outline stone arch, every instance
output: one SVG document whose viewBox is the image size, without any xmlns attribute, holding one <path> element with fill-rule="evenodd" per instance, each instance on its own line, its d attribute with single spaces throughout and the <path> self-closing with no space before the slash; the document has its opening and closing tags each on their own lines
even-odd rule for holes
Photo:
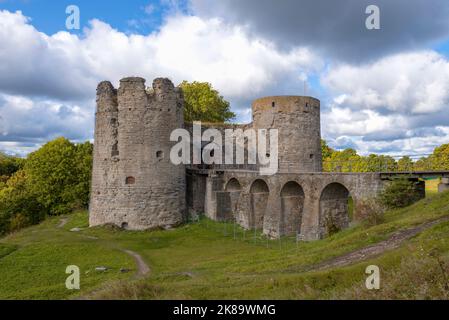
<svg viewBox="0 0 449 320">
<path fill-rule="evenodd" d="M 282 187 L 280 195 L 281 197 L 281 210 L 280 229 L 280 233 L 285 235 L 292 234 L 300 233 L 301 231 L 302 216 L 303 212 L 305 195 L 303 189 L 297 182 L 293 181 L 289 181 Z"/>
<path fill-rule="evenodd" d="M 231 192 L 236 191 L 241 191 L 241 185 L 239 181 L 235 178 L 231 178 L 227 183 L 225 189 L 225 191 Z"/>
<path fill-rule="evenodd" d="M 242 188 L 240 182 L 235 178 L 231 178 L 227 183 L 225 188 L 225 192 L 228 192 L 231 204 L 230 208 L 231 210 L 232 217 L 235 218 L 237 211 L 240 196 Z"/>
<path fill-rule="evenodd" d="M 267 183 L 261 179 L 256 179 L 251 185 L 250 189 L 251 217 L 251 222 L 250 226 L 260 229 L 262 229 L 266 212 L 267 204 L 268 204 L 269 190 Z"/>
<path fill-rule="evenodd" d="M 334 182 L 329 184 L 322 190 L 319 204 L 320 208 L 319 213 L 319 219 L 320 235 L 322 238 L 344 229 L 348 227 L 350 222 L 349 211 L 349 204 L 351 197 L 350 191 L 342 183 Z"/>
</svg>

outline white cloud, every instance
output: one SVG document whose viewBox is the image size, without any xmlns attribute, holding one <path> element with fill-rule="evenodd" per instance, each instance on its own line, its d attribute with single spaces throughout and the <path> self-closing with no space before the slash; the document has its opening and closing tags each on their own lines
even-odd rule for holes
<svg viewBox="0 0 449 320">
<path fill-rule="evenodd" d="M 111 80 L 116 86 L 120 78 L 127 76 L 142 76 L 150 82 L 154 77 L 169 76 L 175 84 L 185 80 L 209 81 L 230 101 L 240 120 L 249 121 L 249 101 L 257 96 L 280 94 L 302 94 L 303 80 L 320 73 L 326 65 L 311 47 L 294 47 L 288 50 L 280 50 L 275 44 L 251 33 L 243 26 L 228 24 L 219 19 L 183 15 L 175 11 L 156 32 L 146 35 L 123 33 L 98 20 L 92 20 L 81 36 L 62 31 L 52 35 L 47 35 L 36 30 L 20 12 L 0 11 L 0 134 L 0 148 L 28 150 L 37 144 L 62 134 L 73 139 L 88 139 L 92 137 L 95 89 L 100 80 Z M 433 51 L 390 55 L 367 65 L 331 65 L 320 79 L 326 94 L 330 94 L 332 102 L 327 108 L 323 102 L 323 135 L 337 146 L 354 145 L 363 152 L 419 150 L 427 153 L 436 145 L 449 141 L 449 114 L 447 110 L 449 98 L 449 60 Z M 440 130 L 427 130 L 439 126 Z"/>
<path fill-rule="evenodd" d="M 386 57 L 373 63 L 359 66 L 343 65 L 332 68 L 322 78 L 322 84 L 337 96 L 335 103 L 352 108 L 385 109 L 391 112 L 403 112 L 413 114 L 418 114 L 442 111 L 448 106 L 449 98 L 449 61 L 444 57 L 433 51 L 405 53 Z"/>
<path fill-rule="evenodd" d="M 97 81 L 107 78 L 117 83 L 118 79 L 130 75 L 140 75 L 150 80 L 158 76 L 170 76 L 176 83 L 186 79 L 212 82 L 224 95 L 234 97 L 255 94 L 289 74 L 317 70 L 321 64 L 320 60 L 306 48 L 296 48 L 286 53 L 279 52 L 273 44 L 260 39 L 252 39 L 243 28 L 227 25 L 216 19 L 201 19 L 197 17 L 177 15 L 169 18 L 159 31 L 146 36 L 133 34 L 129 35 L 118 31 L 98 20 L 90 21 L 90 28 L 85 29 L 82 37 L 62 31 L 50 36 L 38 32 L 21 13 L 10 13 L 6 11 L 0 11 L 0 41 L 4 50 L 0 52 L 1 65 L 0 90 L 16 91 L 27 94 L 41 94 L 60 98 L 91 97 Z"/>
<path fill-rule="evenodd" d="M 353 142 L 362 153 L 373 153 L 392 152 L 397 154 L 410 153 L 429 153 L 437 145 L 449 142 L 449 115 L 447 111 L 449 104 L 449 61 L 444 56 L 432 51 L 420 51 L 422 52 L 404 53 L 386 57 L 369 64 L 359 65 L 346 65 L 331 66 L 321 78 L 321 83 L 333 97 L 330 105 L 323 115 L 324 131 L 326 136 L 334 140 L 334 146 L 338 147 L 338 137 L 352 137 Z"/>
<path fill-rule="evenodd" d="M 29 126 L 38 127 L 28 137 L 49 137 L 56 131 L 63 135 L 83 136 L 86 127 L 93 126 L 95 87 L 100 80 L 111 80 L 116 86 L 121 78 L 134 75 L 146 78 L 149 86 L 154 78 L 162 76 L 170 77 L 175 84 L 185 80 L 210 81 L 227 99 L 242 101 L 256 97 L 275 84 L 318 70 L 323 64 L 308 48 L 295 48 L 287 52 L 281 52 L 271 43 L 259 38 L 252 38 L 244 28 L 228 25 L 217 19 L 205 19 L 177 14 L 168 18 L 158 31 L 148 35 L 125 34 L 98 20 L 92 20 L 81 36 L 62 31 L 52 35 L 47 35 L 36 30 L 21 12 L 12 13 L 4 10 L 0 12 L 0 91 L 4 96 L 2 109 L 11 115 L 4 119 L 4 139 L 22 136 L 22 127 Z M 60 128 L 55 129 L 54 105 L 69 105 L 70 112 L 65 121 L 70 123 L 66 129 Z M 78 126 L 75 104 L 86 121 L 91 121 L 90 125 Z M 30 123 L 34 115 L 40 122 Z M 13 103 L 14 99 L 21 99 L 21 103 Z M 27 112 L 19 112 L 21 108 L 28 108 Z M 78 130 L 78 135 L 70 130 Z"/>
<path fill-rule="evenodd" d="M 93 135 L 93 113 L 89 110 L 94 108 L 91 104 L 88 109 L 72 103 L 63 103 L 50 100 L 40 100 L 14 95 L 0 94 L 0 141 L 4 142 L 39 143 L 60 136 L 64 136 L 73 140 L 87 140 Z"/>
</svg>

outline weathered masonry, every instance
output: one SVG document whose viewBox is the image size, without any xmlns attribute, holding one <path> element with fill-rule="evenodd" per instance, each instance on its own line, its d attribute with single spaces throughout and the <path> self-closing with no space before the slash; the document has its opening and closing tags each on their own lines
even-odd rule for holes
<svg viewBox="0 0 449 320">
<path fill-rule="evenodd" d="M 182 91 L 165 78 L 154 79 L 151 89 L 146 87 L 144 79 L 135 77 L 121 79 L 119 88 L 115 89 L 110 82 L 102 82 L 98 85 L 92 187 L 90 206 L 90 225 L 114 224 L 126 229 L 138 230 L 174 227 L 182 223 L 191 215 L 204 214 L 215 220 L 231 220 L 248 229 L 258 229 L 272 237 L 295 234 L 306 240 L 325 238 L 331 225 L 341 230 L 349 225 L 351 219 L 357 219 L 357 206 L 362 199 L 374 196 L 381 190 L 390 177 L 380 173 L 322 173 L 320 119 L 320 101 L 312 97 L 294 96 L 275 96 L 258 99 L 252 104 L 253 118 L 252 124 L 207 125 L 221 130 L 232 128 L 278 129 L 279 146 L 278 173 L 271 176 L 260 175 L 258 165 L 174 165 L 170 160 L 170 151 L 175 142 L 170 142 L 170 135 L 173 130 L 180 128 L 192 129 L 191 124 L 184 123 L 183 116 L 184 101 Z M 439 189 L 449 188 L 447 175 Z M 422 194 L 424 189 L 421 182 L 416 190 Z M 352 201 L 353 215 L 349 214 L 349 202 Z M 420 176 L 412 176 L 417 181 Z"/>
<path fill-rule="evenodd" d="M 145 88 L 145 80 L 141 78 L 126 78 L 121 80 L 119 90 L 114 89 L 110 82 L 102 82 L 97 87 L 97 105 L 92 183 L 90 207 L 90 226 L 112 223 L 128 229 L 148 229 L 161 227 L 168 228 L 178 225 L 183 222 L 185 209 L 185 167 L 172 165 L 169 158 L 170 150 L 173 144 L 168 137 L 172 131 L 183 126 L 183 103 L 182 92 L 167 79 L 155 79 L 151 89 Z"/>
<path fill-rule="evenodd" d="M 259 176 L 257 172 L 239 170 L 208 173 L 191 169 L 188 174 L 191 181 L 187 187 L 194 189 L 189 192 L 188 203 L 192 205 L 192 210 L 196 212 L 204 212 L 211 219 L 222 221 L 234 220 L 243 227 L 249 229 L 257 228 L 273 238 L 285 235 L 300 235 L 303 240 L 315 240 L 325 237 L 328 232 L 328 224 L 331 223 L 340 229 L 348 228 L 350 220 L 348 202 L 353 201 L 355 215 L 358 201 L 375 195 L 384 187 L 384 181 L 380 179 L 380 175 L 375 173 L 281 173 L 271 176 Z"/>
</svg>

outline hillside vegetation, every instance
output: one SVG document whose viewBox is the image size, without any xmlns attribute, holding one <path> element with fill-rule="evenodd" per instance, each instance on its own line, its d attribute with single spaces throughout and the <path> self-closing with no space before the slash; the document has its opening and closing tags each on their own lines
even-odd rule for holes
<svg viewBox="0 0 449 320">
<path fill-rule="evenodd" d="M 81 211 L 74 214 L 50 218 L 39 225 L 27 228 L 0 240 L 0 271 L 2 278 L 0 289 L 0 299 L 63 299 L 67 298 L 172 299 L 325 299 L 333 298 L 388 299 L 449 299 L 448 279 L 449 271 L 449 221 L 441 220 L 401 243 L 398 248 L 360 262 L 347 261 L 349 265 L 318 270 L 316 266 L 353 251 L 389 239 L 393 233 L 412 228 L 449 215 L 449 192 L 431 196 L 409 207 L 387 212 L 384 223 L 370 227 L 357 225 L 321 241 L 296 243 L 293 239 L 269 240 L 253 232 L 245 232 L 231 224 L 218 223 L 205 219 L 187 224 L 175 230 L 144 232 L 122 231 L 111 227 L 87 228 L 87 212 Z M 81 270 L 81 291 L 73 291 L 65 289 L 66 265 L 78 265 Z M 381 290 L 367 290 L 365 286 L 365 268 L 372 264 L 379 265 L 381 272 Z M 135 274 L 137 267 L 134 258 L 122 250 L 131 250 L 139 254 L 152 270 L 144 279 L 136 279 Z M 108 271 L 95 271 L 98 266 L 106 266 Z M 75 227 L 81 228 L 80 232 L 70 232 Z"/>
</svg>

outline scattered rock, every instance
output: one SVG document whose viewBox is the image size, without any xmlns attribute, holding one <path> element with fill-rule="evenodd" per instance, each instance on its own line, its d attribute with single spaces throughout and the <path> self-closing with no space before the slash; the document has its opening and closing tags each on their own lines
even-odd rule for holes
<svg viewBox="0 0 449 320">
<path fill-rule="evenodd" d="M 130 272 L 130 269 L 122 268 L 120 270 L 121 273 L 126 273 Z"/>
<path fill-rule="evenodd" d="M 78 232 L 82 231 L 82 229 L 77 227 L 75 228 L 70 229 L 71 232 Z"/>
<path fill-rule="evenodd" d="M 108 270 L 108 268 L 103 266 L 99 267 L 94 268 L 96 269 L 94 270 L 99 271 L 103 272 Z"/>
<path fill-rule="evenodd" d="M 194 276 L 194 274 L 190 272 L 183 272 L 179 273 L 179 275 L 191 278 L 195 277 Z"/>
<path fill-rule="evenodd" d="M 93 240 L 98 240 L 98 237 L 92 236 L 85 236 L 85 238 Z"/>
</svg>

